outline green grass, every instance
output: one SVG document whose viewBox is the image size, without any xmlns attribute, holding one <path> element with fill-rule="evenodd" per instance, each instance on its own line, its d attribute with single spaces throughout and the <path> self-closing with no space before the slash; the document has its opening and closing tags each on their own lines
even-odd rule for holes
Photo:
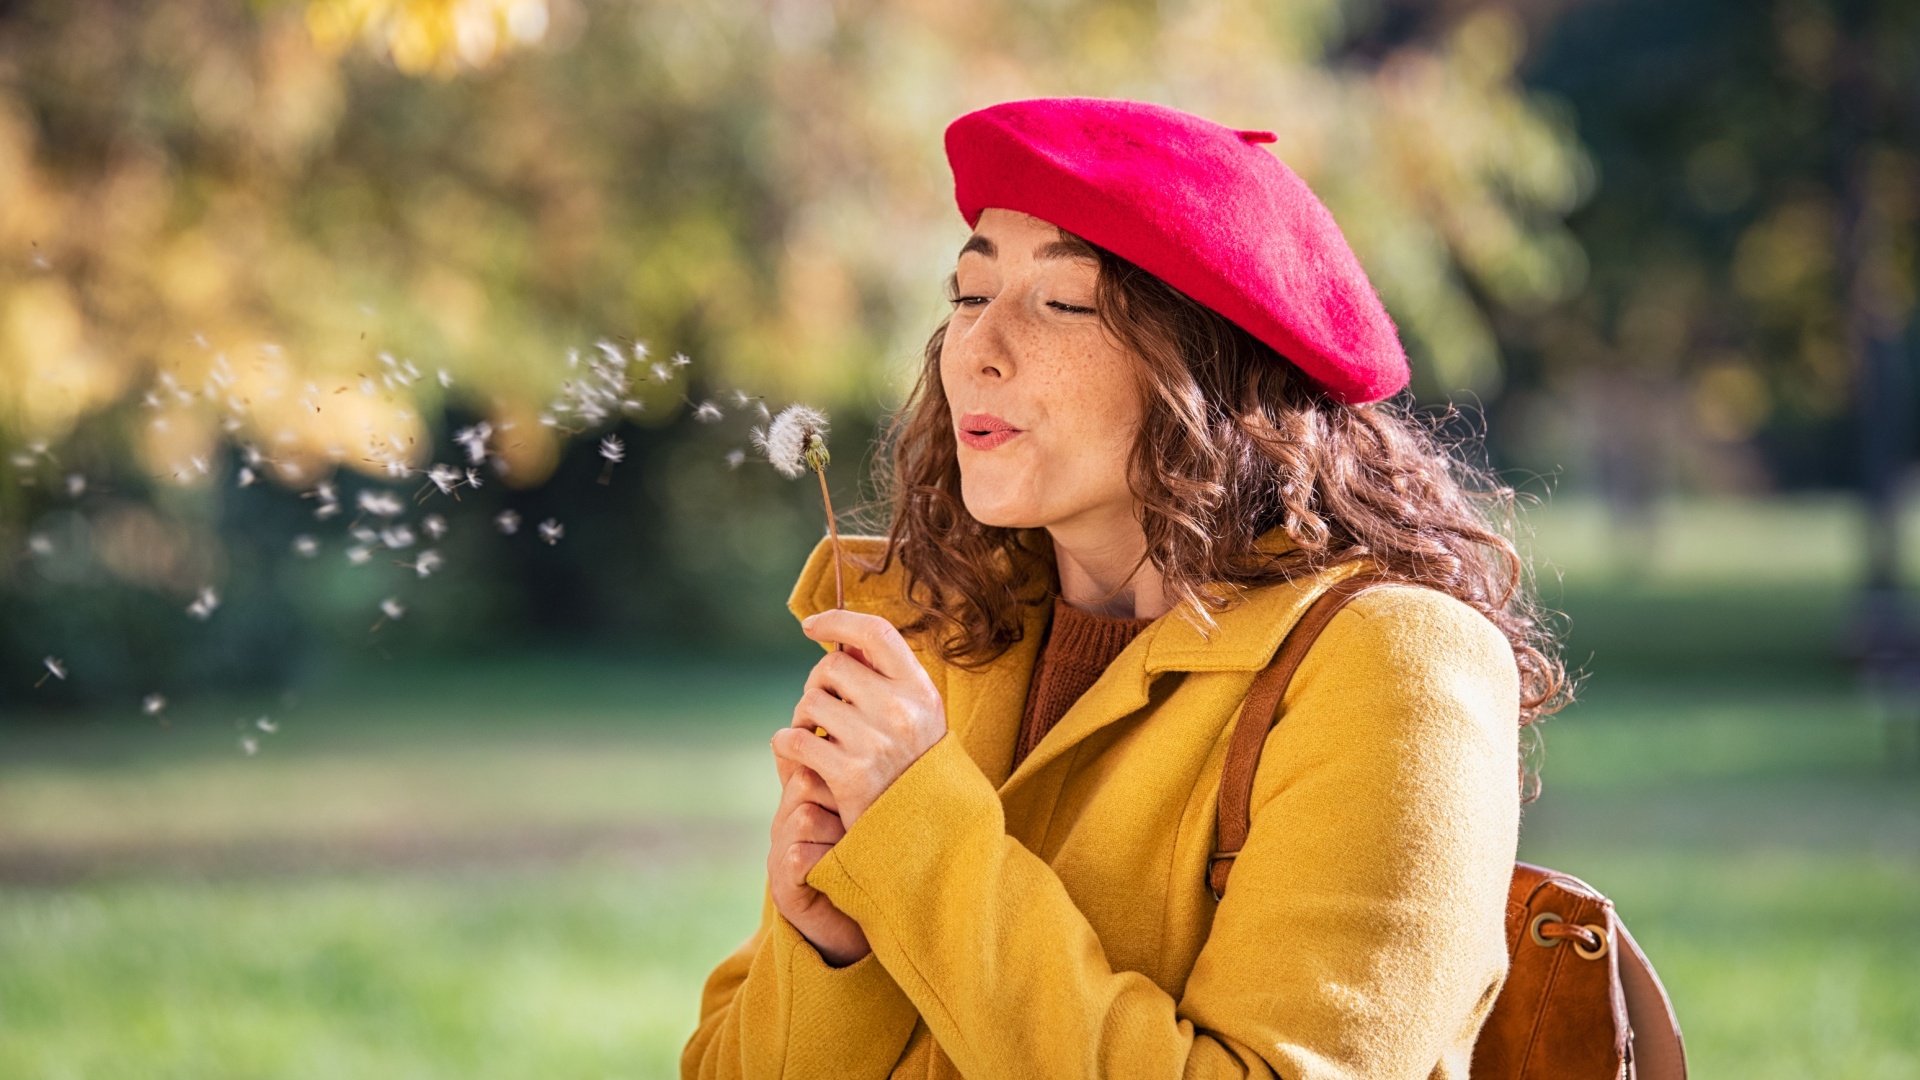
<svg viewBox="0 0 1920 1080">
<path fill-rule="evenodd" d="M 0 903 L 0 1074 L 9 1077 L 194 1078 L 366 1078 L 670 1077 L 695 1016 L 698 988 L 708 968 L 757 921 L 764 860 L 740 853 L 653 866 L 600 859 L 549 869 L 430 875 L 345 875 L 273 881 L 127 881 L 76 888 L 12 891 Z"/>
<path fill-rule="evenodd" d="M 695 1016 L 701 979 L 756 923 L 769 815 L 778 795 L 764 736 L 785 722 L 812 654 L 760 668 L 532 656 L 466 667 L 372 673 L 296 700 L 182 704 L 167 730 L 130 714 L 0 731 L 0 1078 L 670 1077 Z M 1675 997 L 1696 1077 L 1920 1078 L 1920 771 L 1913 763 L 1912 703 L 1890 710 L 1857 691 L 1834 644 L 1845 639 L 1848 519 L 1830 503 L 1703 507 L 1646 559 L 1628 559 L 1577 505 L 1541 527 L 1568 576 L 1548 597 L 1571 614 L 1570 657 L 1593 672 L 1577 706 L 1546 723 L 1545 795 L 1526 811 L 1522 856 L 1580 875 L 1613 896 Z M 254 758 L 239 754 L 235 722 L 267 711 L 283 722 Z M 1820 539 L 1806 560 L 1781 559 L 1778 536 Z"/>
</svg>

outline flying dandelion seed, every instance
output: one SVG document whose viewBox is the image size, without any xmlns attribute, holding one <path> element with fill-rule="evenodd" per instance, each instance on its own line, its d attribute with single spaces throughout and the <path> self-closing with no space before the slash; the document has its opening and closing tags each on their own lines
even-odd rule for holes
<svg viewBox="0 0 1920 1080">
<path fill-rule="evenodd" d="M 418 577 L 423 579 L 429 576 L 443 565 L 444 560 L 435 549 L 425 549 L 420 554 L 412 565 Z"/>
<path fill-rule="evenodd" d="M 254 722 L 254 726 L 260 730 L 269 734 L 276 733 L 279 729 L 279 723 L 263 715 Z"/>
<path fill-rule="evenodd" d="M 704 423 L 711 423 L 720 421 L 723 417 L 723 413 L 720 407 L 712 401 L 706 401 L 697 406 L 693 414 L 695 420 Z"/>
<path fill-rule="evenodd" d="M 685 353 L 676 353 L 671 357 L 670 362 L 675 369 L 684 367 L 691 363 L 691 359 Z"/>
<path fill-rule="evenodd" d="M 437 514 L 428 514 L 421 521 L 422 529 L 432 538 L 437 540 L 445 536 L 448 530 L 448 525 L 445 518 Z"/>
<path fill-rule="evenodd" d="M 42 534 L 31 534 L 28 538 L 27 543 L 28 551 L 37 556 L 47 556 L 53 553 L 54 546 L 50 538 Z"/>
<path fill-rule="evenodd" d="M 484 420 L 460 429 L 453 435 L 453 441 L 459 445 L 466 451 L 469 464 L 477 465 L 483 463 L 487 455 L 487 442 L 493 433 L 492 425 Z"/>
<path fill-rule="evenodd" d="M 453 381 L 451 373 L 446 368 L 439 368 L 437 371 L 437 378 L 439 383 L 442 388 L 450 388 Z"/>
<path fill-rule="evenodd" d="M 346 555 L 350 563 L 354 565 L 363 565 L 369 561 L 372 553 L 371 548 L 364 545 L 355 545 L 346 549 Z"/>
<path fill-rule="evenodd" d="M 465 471 L 465 480 L 468 486 L 476 489 L 482 486 L 482 481 L 477 469 L 469 467 Z M 507 467 L 504 459 L 496 459 L 495 463 L 498 471 L 504 474 Z"/>
<path fill-rule="evenodd" d="M 379 538 L 379 531 L 372 526 L 364 525 L 356 525 L 348 529 L 348 535 L 355 540 L 370 546 L 378 542 Z"/>
<path fill-rule="evenodd" d="M 259 743 L 257 739 L 251 736 L 242 736 L 239 740 L 239 744 L 244 754 L 250 757 L 256 755 L 259 749 Z"/>
<path fill-rule="evenodd" d="M 87 489 L 87 479 L 83 474 L 75 473 L 67 476 L 65 482 L 66 492 L 69 498 L 79 498 Z"/>
<path fill-rule="evenodd" d="M 404 501 L 389 491 L 362 490 L 357 497 L 357 504 L 360 509 L 377 516 L 390 518 L 400 515 L 405 509 Z"/>
<path fill-rule="evenodd" d="M 551 546 L 556 545 L 564 534 L 564 526 L 555 519 L 549 518 L 539 523 L 538 528 L 539 538 Z"/>
<path fill-rule="evenodd" d="M 317 554 L 319 547 L 318 541 L 312 535 L 302 534 L 295 537 L 292 543 L 292 550 L 298 555 L 305 558 L 312 558 Z"/>
<path fill-rule="evenodd" d="M 398 620 L 405 614 L 405 607 L 396 598 L 388 597 L 380 601 L 379 609 L 384 617 L 389 620 Z"/>
<path fill-rule="evenodd" d="M 167 702 L 165 697 L 158 693 L 150 693 L 143 698 L 141 705 L 143 714 L 150 716 L 157 715 L 165 709 Z"/>
<path fill-rule="evenodd" d="M 513 535 L 518 532 L 521 522 L 520 514 L 508 508 L 497 515 L 494 520 L 496 527 L 502 534 Z"/>
<path fill-rule="evenodd" d="M 46 682 L 48 678 L 53 678 L 63 681 L 67 679 L 68 672 L 63 662 L 59 658 L 49 655 L 43 658 L 43 665 L 47 671 L 34 684 L 35 689 Z"/>
<path fill-rule="evenodd" d="M 624 459 L 625 449 L 623 442 L 615 435 L 608 435 L 599 442 L 599 453 L 606 461 L 598 481 L 602 485 L 610 484 L 613 467 Z"/>
<path fill-rule="evenodd" d="M 730 469 L 737 469 L 745 460 L 748 454 L 743 450 L 737 448 L 729 451 L 726 455 L 725 459 Z"/>
<path fill-rule="evenodd" d="M 256 475 L 254 471 L 251 467 L 243 466 L 237 472 L 237 486 L 241 488 L 247 487 L 253 484 L 256 479 Z"/>
<path fill-rule="evenodd" d="M 220 601 L 216 592 L 211 586 L 200 588 L 197 597 L 185 608 L 188 614 L 201 621 L 206 621 L 219 605 Z"/>
<path fill-rule="evenodd" d="M 436 463 L 427 471 L 429 482 L 444 495 L 451 494 L 463 481 L 462 471 L 450 465 Z"/>
<path fill-rule="evenodd" d="M 840 541 L 825 474 L 830 458 L 826 442 L 828 419 L 824 412 L 799 404 L 792 404 L 776 416 L 766 429 L 755 428 L 750 431 L 751 441 L 784 477 L 796 478 L 809 467 L 818 476 L 834 553 L 836 608 L 844 607 Z"/>
<path fill-rule="evenodd" d="M 633 359 L 637 362 L 644 362 L 650 353 L 650 348 L 645 342 L 639 341 L 635 341 L 632 348 Z"/>
<path fill-rule="evenodd" d="M 411 528 L 404 524 L 398 524 L 381 530 L 379 536 L 380 542 L 387 548 L 396 550 L 408 548 L 415 543 L 416 537 Z"/>
</svg>

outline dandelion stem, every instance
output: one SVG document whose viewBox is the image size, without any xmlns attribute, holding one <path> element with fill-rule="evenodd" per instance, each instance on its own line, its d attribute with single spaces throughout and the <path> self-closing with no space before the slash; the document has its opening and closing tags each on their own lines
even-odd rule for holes
<svg viewBox="0 0 1920 1080">
<path fill-rule="evenodd" d="M 815 470 L 820 482 L 830 535 L 833 547 L 836 595 L 836 609 L 845 608 L 841 561 L 841 552 L 835 517 L 823 470 Z"/>
</svg>

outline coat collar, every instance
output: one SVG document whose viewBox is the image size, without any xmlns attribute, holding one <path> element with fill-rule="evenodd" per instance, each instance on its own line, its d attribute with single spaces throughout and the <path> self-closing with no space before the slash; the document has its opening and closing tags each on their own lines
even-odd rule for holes
<svg viewBox="0 0 1920 1080">
<path fill-rule="evenodd" d="M 1257 672 L 1271 660 L 1283 638 L 1314 598 L 1327 587 L 1361 568 L 1350 563 L 1295 581 L 1239 590 L 1239 603 L 1213 615 L 1216 625 L 1206 639 L 1187 619 L 1188 606 L 1177 606 L 1144 628 L 1013 772 L 1010 767 L 1012 751 L 1051 606 L 1045 603 L 1025 609 L 1023 638 L 982 669 L 973 672 L 950 664 L 931 674 L 942 688 L 950 729 L 960 733 L 974 759 L 1003 795 L 1091 734 L 1148 704 L 1152 679 L 1165 672 Z M 904 597 L 904 575 L 897 559 L 884 573 L 867 575 L 848 564 L 843 567 L 846 607 L 884 616 L 899 626 L 914 616 Z M 821 539 L 790 595 L 788 609 L 801 619 L 835 604 L 831 539 Z M 886 548 L 884 536 L 841 536 L 844 552 L 877 563 Z M 1261 535 L 1255 549 L 1278 554 L 1295 546 L 1280 527 Z M 935 665 L 939 660 L 922 652 L 923 661 Z M 1208 586 L 1219 596 L 1225 587 Z"/>
</svg>

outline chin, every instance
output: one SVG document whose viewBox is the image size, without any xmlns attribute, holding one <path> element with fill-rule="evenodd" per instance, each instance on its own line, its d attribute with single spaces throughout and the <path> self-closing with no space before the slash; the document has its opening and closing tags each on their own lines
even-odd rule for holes
<svg viewBox="0 0 1920 1080">
<path fill-rule="evenodd" d="M 970 515 L 983 525 L 999 528 L 1031 528 L 1040 526 L 1039 516 L 1030 508 L 992 499 L 976 499 L 969 497 L 963 480 L 962 502 Z"/>
</svg>

